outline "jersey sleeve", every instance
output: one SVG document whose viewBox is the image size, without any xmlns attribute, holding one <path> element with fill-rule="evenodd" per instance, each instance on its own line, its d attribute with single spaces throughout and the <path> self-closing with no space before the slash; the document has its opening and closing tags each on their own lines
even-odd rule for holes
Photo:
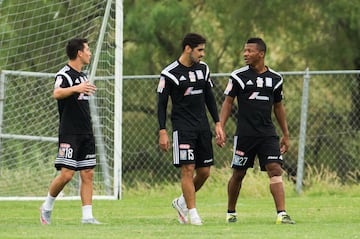
<svg viewBox="0 0 360 239">
<path fill-rule="evenodd" d="M 157 90 L 158 98 L 157 109 L 158 107 L 157 112 L 159 127 L 160 131 L 162 129 L 166 129 L 166 115 L 168 100 L 170 92 L 171 85 L 170 81 L 166 81 L 166 80 L 165 76 L 161 75 L 159 81 Z"/>
<path fill-rule="evenodd" d="M 67 77 L 61 74 L 59 74 L 55 76 L 55 80 L 54 89 L 61 87 L 59 88 L 65 88 L 70 87 L 70 85 L 69 81 Z"/>
<path fill-rule="evenodd" d="M 279 85 L 279 87 L 274 90 L 274 103 L 277 103 L 282 101 L 283 97 L 283 89 L 282 85 L 283 84 Z"/>
<path fill-rule="evenodd" d="M 225 89 L 224 94 L 227 96 L 234 97 L 232 98 L 236 97 L 237 93 L 239 89 L 239 85 L 236 80 L 234 80 L 231 76 L 228 81 L 228 83 Z"/>
</svg>

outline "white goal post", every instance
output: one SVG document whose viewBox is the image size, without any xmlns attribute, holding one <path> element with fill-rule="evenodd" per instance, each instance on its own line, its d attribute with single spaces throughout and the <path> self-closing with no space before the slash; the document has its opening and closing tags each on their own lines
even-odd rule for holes
<svg viewBox="0 0 360 239">
<path fill-rule="evenodd" d="M 84 8 L 92 7 L 86 11 L 90 14 L 97 13 L 102 15 L 93 17 L 87 28 L 81 32 L 77 29 L 71 29 L 72 33 L 63 31 L 71 26 L 63 26 L 56 24 L 50 29 L 46 29 L 42 35 L 47 36 L 46 31 L 53 32 L 58 32 L 63 45 L 61 49 L 56 48 L 53 52 L 54 59 L 61 54 L 53 66 L 51 61 L 39 62 L 34 68 L 41 71 L 27 71 L 15 66 L 10 58 L 3 59 L 4 54 L 0 54 L 1 71 L 0 80 L 0 200 L 41 200 L 45 198 L 50 183 L 57 173 L 54 164 L 57 151 L 58 115 L 56 101 L 51 96 L 53 89 L 55 73 L 66 63 L 65 44 L 68 39 L 64 35 L 70 35 L 88 38 L 93 55 L 91 65 L 86 70 L 90 79 L 97 87 L 97 92 L 91 100 L 90 104 L 97 150 L 97 166 L 94 175 L 94 199 L 121 199 L 121 171 L 122 97 L 122 50 L 123 6 L 121 0 L 104 0 L 90 6 L 89 1 L 85 3 L 81 1 L 70 11 L 62 11 L 62 3 L 48 3 L 44 12 L 54 11 L 54 19 L 58 21 L 61 14 L 64 19 L 73 19 L 73 16 L 65 14 L 76 14 Z M 58 199 L 79 199 L 80 178 L 78 172 L 64 189 Z M 35 46 L 40 49 L 58 47 L 59 42 L 49 45 L 51 41 L 56 41 L 56 37 L 50 35 L 43 45 Z M 35 16 L 27 19 L 32 25 L 41 24 Z M 23 6 L 23 15 L 27 17 L 27 12 L 32 10 Z M 10 30 L 0 37 L 13 34 L 14 30 Z M 8 17 L 7 24 L 16 26 L 17 22 L 11 22 Z M 25 36 L 35 41 L 39 37 Z M 14 51 L 8 46 L 8 56 Z M 43 71 L 51 65 L 51 72 Z M 1 24 L 4 19 L 0 12 Z M 7 46 L 5 40 L 2 50 Z M 8 5 L 8 9 L 17 7 Z M 42 44 L 40 40 L 34 44 Z M 39 2 L 34 0 L 33 5 Z"/>
</svg>

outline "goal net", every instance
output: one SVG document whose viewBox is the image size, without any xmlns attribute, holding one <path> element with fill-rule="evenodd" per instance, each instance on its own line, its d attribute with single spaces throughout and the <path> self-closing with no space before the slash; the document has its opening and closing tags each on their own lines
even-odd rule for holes
<svg viewBox="0 0 360 239">
<path fill-rule="evenodd" d="M 55 73 L 63 67 L 67 62 L 65 51 L 65 46 L 68 40 L 74 37 L 83 37 L 88 39 L 92 54 L 92 61 L 85 71 L 97 87 L 97 91 L 90 103 L 97 148 L 97 165 L 94 176 L 94 198 L 117 198 L 119 194 L 120 183 L 118 150 L 115 145 L 121 145 L 121 142 L 114 143 L 116 122 L 116 114 L 114 105 L 117 86 L 115 74 L 116 50 L 116 10 L 119 0 L 61 1 L 48 1 L 38 0 L 16 1 L 0 1 L 0 121 L 0 199 L 39 199 L 45 197 L 50 183 L 58 173 L 54 167 L 54 162 L 57 150 L 58 116 L 56 101 L 52 97 Z M 78 172 L 60 195 L 65 198 L 78 198 L 81 181 Z"/>
</svg>

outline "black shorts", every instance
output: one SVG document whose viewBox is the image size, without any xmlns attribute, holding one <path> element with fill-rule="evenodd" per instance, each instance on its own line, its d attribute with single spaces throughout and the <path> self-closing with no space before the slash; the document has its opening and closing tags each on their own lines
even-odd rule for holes
<svg viewBox="0 0 360 239">
<path fill-rule="evenodd" d="M 212 139 L 212 135 L 211 131 L 180 131 L 178 130 L 173 132 L 173 163 L 177 168 L 184 164 L 195 164 L 195 168 L 203 167 L 207 167 L 214 164 L 213 155 Z"/>
<path fill-rule="evenodd" d="M 279 136 L 259 137 L 242 137 L 234 136 L 234 150 L 232 162 L 231 167 L 234 168 L 243 169 L 252 168 L 254 164 L 255 156 L 258 155 L 261 171 L 266 171 L 265 165 L 272 162 L 276 162 L 282 165 L 283 163 L 283 159 L 280 151 Z"/>
<path fill-rule="evenodd" d="M 58 153 L 55 162 L 55 166 L 58 171 L 63 167 L 73 170 L 77 171 L 81 170 L 94 168 L 96 165 L 95 142 L 94 137 L 91 133 L 87 135 L 60 135 L 59 138 L 58 149 Z"/>
</svg>

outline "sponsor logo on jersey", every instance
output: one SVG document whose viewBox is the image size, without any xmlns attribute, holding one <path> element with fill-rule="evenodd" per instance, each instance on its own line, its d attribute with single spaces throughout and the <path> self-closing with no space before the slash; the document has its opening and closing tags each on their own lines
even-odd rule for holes
<svg viewBox="0 0 360 239">
<path fill-rule="evenodd" d="M 188 87 L 184 93 L 184 96 L 191 95 L 195 95 L 204 93 L 203 92 L 203 90 L 201 89 L 197 90 L 193 90 L 193 87 Z"/>
<path fill-rule="evenodd" d="M 262 96 L 261 97 L 260 92 L 253 92 L 249 97 L 248 99 L 253 100 L 258 100 L 269 101 L 269 97 L 267 96 Z"/>
</svg>

